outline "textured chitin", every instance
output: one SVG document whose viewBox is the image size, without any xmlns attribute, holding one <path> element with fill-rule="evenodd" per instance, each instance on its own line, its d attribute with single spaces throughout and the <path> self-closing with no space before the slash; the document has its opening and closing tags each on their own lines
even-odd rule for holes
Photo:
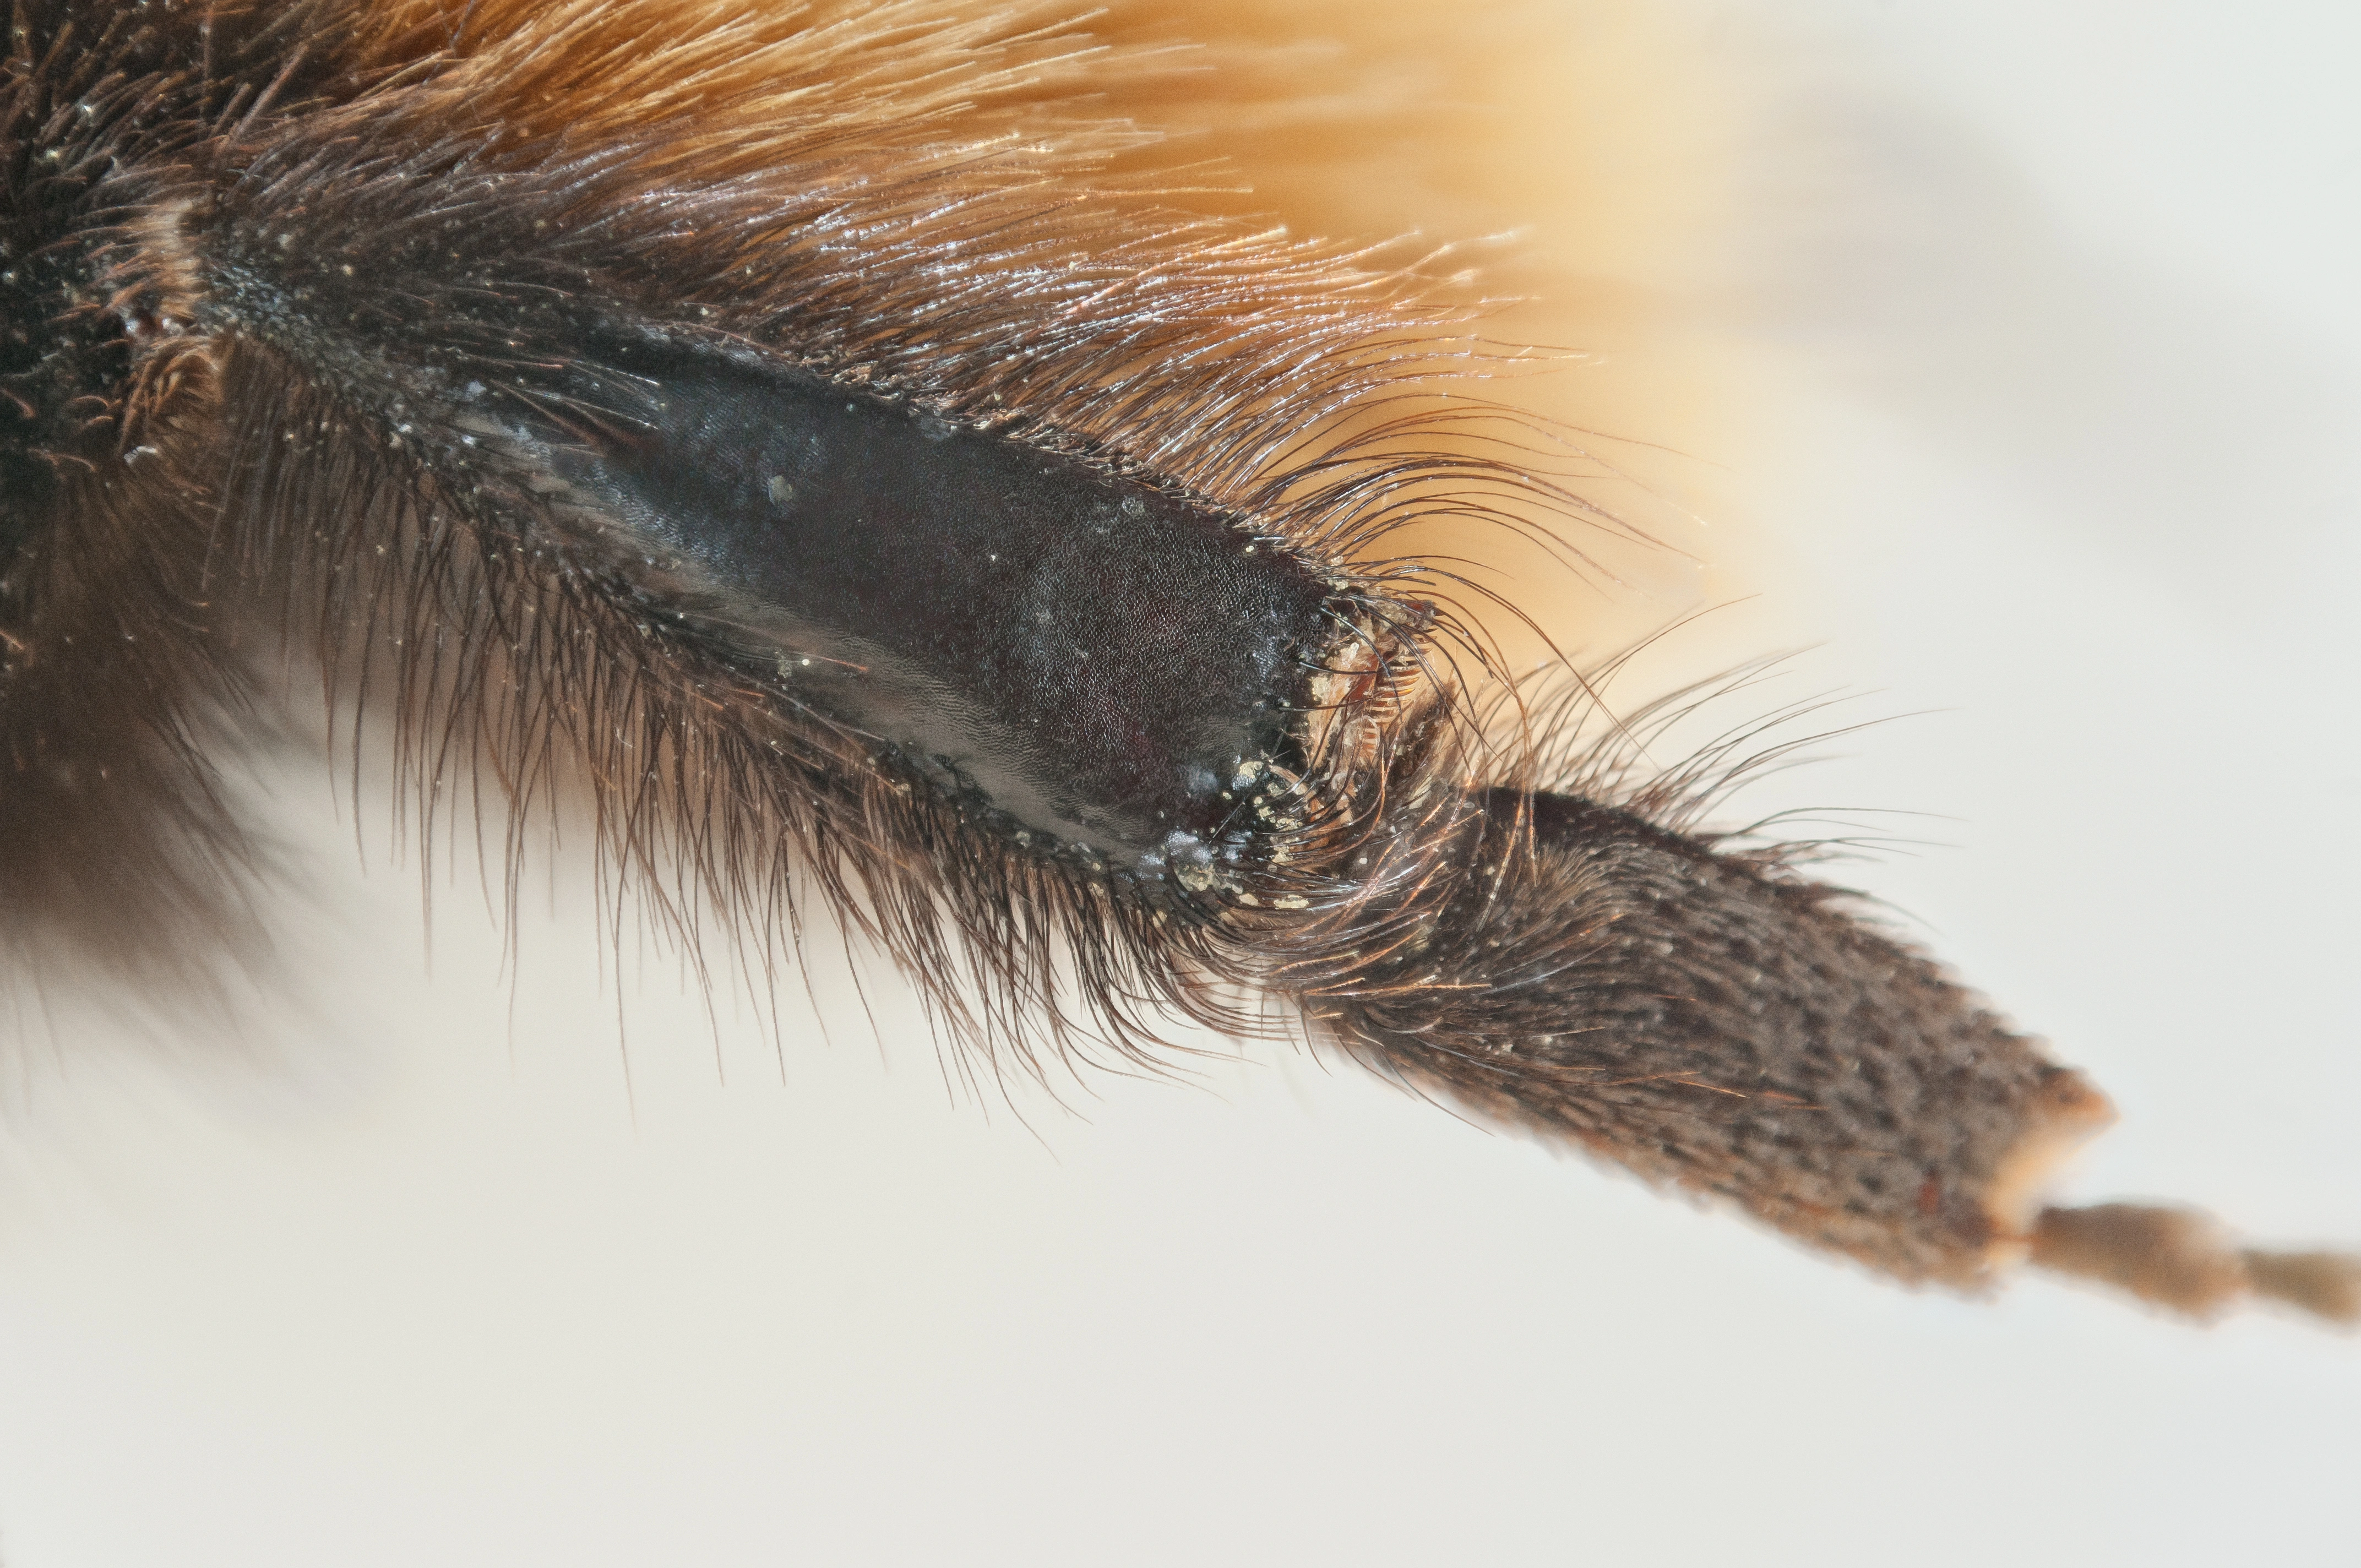
<svg viewBox="0 0 2361 1568">
<path fill-rule="evenodd" d="M 1401 1069 L 1500 1118 L 1571 1135 L 1656 1179 L 1721 1192 L 1764 1219 L 1893 1268 L 1904 1254 L 1938 1276 L 2031 1218 L 2014 1212 L 2007 1167 L 2048 1128 L 2069 1139 L 2104 1120 L 2104 1103 L 2076 1073 L 2048 1061 L 1927 961 L 1849 917 L 1827 889 L 1729 857 L 1622 810 L 1565 796 L 1493 794 L 1485 798 L 1475 876 L 1440 918 L 1434 944 L 1446 964 L 1485 962 L 1495 981 L 1488 996 L 1443 1023 L 1382 992 L 1339 1002 L 1337 1011 L 1379 1039 Z M 1502 883 L 1532 884 L 1519 902 L 1549 912 L 1530 925 L 1510 917 Z"/>
<path fill-rule="evenodd" d="M 653 553 L 667 602 L 728 639 L 790 698 L 880 740 L 939 786 L 998 811 L 1049 846 L 1108 852 L 1121 870 L 1159 873 L 1172 855 L 1202 860 L 1254 826 L 1252 784 L 1288 753 L 1324 649 L 1340 636 L 1327 583 L 1279 541 L 1150 486 L 790 370 L 677 343 L 629 342 L 593 332 L 573 345 L 588 362 L 628 373 L 599 378 L 577 365 L 546 400 L 511 400 L 501 428 L 540 450 L 588 519 L 609 526 L 618 548 Z M 603 403 L 610 419 L 559 430 L 536 409 Z"/>
<path fill-rule="evenodd" d="M 1101 95 L 1178 67 L 1054 12 L 924 3 L 682 5 L 639 0 L 18 0 L 0 102 L 0 933 L 26 965 L 74 943 L 147 986 L 225 928 L 257 861 L 216 781 L 287 651 L 322 663 L 343 712 L 379 715 L 428 817 L 465 797 L 507 826 L 511 859 L 573 785 L 595 811 L 608 887 L 680 935 L 784 960 L 814 904 L 868 932 L 901 962 L 969 1059 L 1019 1072 L 1105 1050 L 1152 1062 L 1174 1014 L 1245 1028 L 1271 994 L 1373 1066 L 1906 1278 L 1977 1287 L 2012 1253 L 2125 1280 L 2144 1224 L 2036 1223 L 2042 1170 L 2106 1114 L 2100 1096 L 1938 967 L 1800 872 L 1807 854 L 1704 834 L 1693 770 L 1635 771 L 1630 726 L 1599 751 L 1554 734 L 1530 681 L 1510 691 L 1453 599 L 1455 565 L 1409 553 L 1400 530 L 1455 522 L 1559 540 L 1610 521 L 1567 478 L 1568 434 L 1469 396 L 1499 355 L 1466 338 L 1466 291 L 1325 242 L 1195 214 Z M 2213 1251 L 2224 1280 L 2354 1313 L 2352 1266 Z"/>
</svg>

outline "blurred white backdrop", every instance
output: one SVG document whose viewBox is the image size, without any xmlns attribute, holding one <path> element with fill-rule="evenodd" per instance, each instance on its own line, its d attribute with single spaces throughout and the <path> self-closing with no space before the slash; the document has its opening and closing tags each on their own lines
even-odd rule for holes
<svg viewBox="0 0 2361 1568">
<path fill-rule="evenodd" d="M 909 998 L 873 966 L 862 1000 L 831 952 L 782 994 L 777 1036 L 725 1000 L 716 1025 L 664 965 L 605 962 L 580 868 L 560 863 L 511 981 L 471 882 L 439 871 L 430 966 L 414 867 L 359 866 L 323 767 L 291 762 L 271 796 L 310 890 L 278 912 L 301 1003 L 244 1048 L 93 1048 L 70 1020 L 13 1072 L 0 1159 L 0 1561 L 10 1568 L 532 1563 L 2361 1563 L 2361 1344 L 2263 1314 L 2202 1332 L 2037 1279 L 1989 1305 L 1905 1293 L 1280 1047 L 1254 1047 L 1191 1089 L 1094 1078 L 1070 1113 L 952 1097 Z M 1668 609 L 1760 588 L 1674 651 L 1707 668 L 1730 652 L 1812 644 L 1773 696 L 1864 692 L 1839 717 L 1900 714 L 1743 801 L 1925 813 L 1865 818 L 1915 845 L 1841 872 L 1907 913 L 1938 952 L 2114 1094 L 2125 1119 L 2075 1168 L 2073 1193 L 2194 1199 L 2276 1240 L 2361 1240 L 2361 902 L 2360 616 L 2361 414 L 2361 15 L 2326 5 L 1702 1 L 1654 8 L 1661 36 L 1731 95 L 1712 244 L 1657 278 L 1735 411 L 1716 426 L 1709 572 Z M 1532 13 L 1572 57 L 1586 42 L 1573 7 Z"/>
</svg>

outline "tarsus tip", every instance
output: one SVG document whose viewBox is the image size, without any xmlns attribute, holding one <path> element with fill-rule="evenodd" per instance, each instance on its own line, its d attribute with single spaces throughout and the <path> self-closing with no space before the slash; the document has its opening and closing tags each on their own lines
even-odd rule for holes
<svg viewBox="0 0 2361 1568">
<path fill-rule="evenodd" d="M 2274 1299 L 2344 1327 L 2361 1325 L 2361 1255 L 2326 1251 L 2284 1252 L 2246 1248 L 2213 1216 L 2191 1209 L 2125 1203 L 2111 1203 L 2077 1208 L 2047 1208 L 2038 1214 L 2031 1238 L 2031 1261 L 2034 1266 L 2110 1284 L 2152 1304 L 2200 1319 L 2212 1320 L 2250 1298 Z"/>
</svg>

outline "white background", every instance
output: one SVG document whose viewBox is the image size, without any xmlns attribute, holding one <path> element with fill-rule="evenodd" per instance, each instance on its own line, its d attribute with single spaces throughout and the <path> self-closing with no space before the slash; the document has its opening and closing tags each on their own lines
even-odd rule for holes
<svg viewBox="0 0 2361 1568">
<path fill-rule="evenodd" d="M 1279 1047 L 1256 1047 L 1193 1090 L 1094 1079 L 1076 1111 L 953 1101 L 907 997 L 871 973 L 874 1027 L 831 959 L 813 978 L 827 1039 L 790 983 L 777 1043 L 724 1002 L 718 1029 L 659 964 L 616 990 L 574 867 L 525 929 L 516 987 L 466 881 L 439 894 L 430 972 L 412 869 L 360 873 L 322 767 L 297 762 L 273 778 L 277 814 L 312 868 L 280 916 L 300 1003 L 242 1047 L 94 1049 L 70 1009 L 12 1075 L 0 1183 L 0 1561 L 12 1568 L 170 1564 L 864 1563 L 2361 1563 L 2361 1344 L 2264 1315 L 2201 1332 L 2037 1279 L 1988 1305 L 1905 1293 Z M 2356 953 L 2361 400 L 2361 25 L 2345 6 L 1783 2 L 1664 9 L 1665 33 L 1734 93 L 1717 245 L 1671 280 L 1744 408 L 1717 461 L 1719 524 L 1764 596 L 1712 623 L 1752 649 L 1815 642 L 1781 696 L 1849 687 L 1861 717 L 1905 713 L 1746 800 L 1926 812 L 1877 821 L 1916 847 L 1843 873 L 1893 901 L 1949 960 L 2113 1092 L 2125 1119 L 2075 1170 L 2076 1195 L 2192 1198 L 2283 1240 L 2361 1239 L 2361 1003 Z"/>
</svg>

